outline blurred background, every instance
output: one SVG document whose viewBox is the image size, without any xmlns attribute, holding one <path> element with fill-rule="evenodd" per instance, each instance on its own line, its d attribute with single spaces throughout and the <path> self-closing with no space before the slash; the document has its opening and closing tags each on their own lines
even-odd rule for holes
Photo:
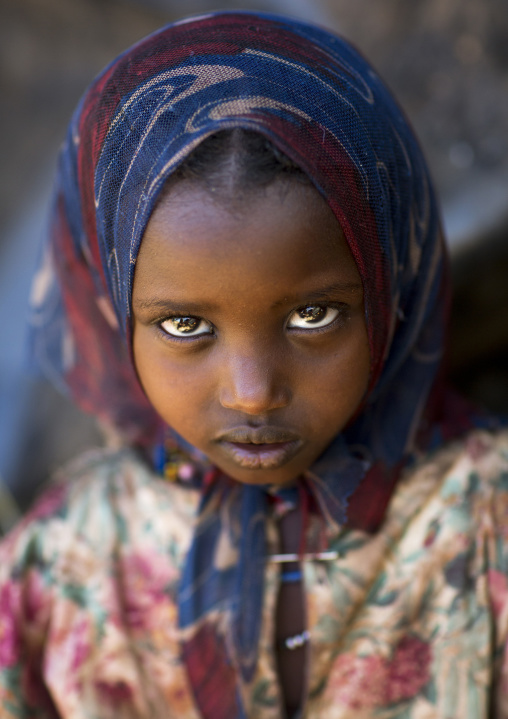
<svg viewBox="0 0 508 719">
<path fill-rule="evenodd" d="M 93 423 L 45 383 L 29 374 L 25 357 L 26 321 L 30 281 L 46 219 L 56 155 L 73 107 L 92 78 L 123 49 L 163 24 L 189 14 L 216 9 L 254 9 L 278 12 L 310 20 L 338 31 L 354 43 L 372 61 L 400 101 L 420 137 L 441 197 L 444 222 L 452 257 L 455 298 L 450 339 L 449 367 L 453 383 L 470 398 L 497 412 L 508 413 L 508 3 L 504 0 L 337 0 L 235 0 L 0 0 L 0 327 L 0 532 L 6 529 L 29 504 L 53 470 L 81 450 L 101 442 Z"/>
</svg>

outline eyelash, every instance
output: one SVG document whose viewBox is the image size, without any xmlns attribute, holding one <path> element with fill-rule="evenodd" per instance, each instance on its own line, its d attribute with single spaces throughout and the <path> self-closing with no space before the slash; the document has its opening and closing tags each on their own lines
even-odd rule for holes
<svg viewBox="0 0 508 719">
<path fill-rule="evenodd" d="M 189 315 L 173 315 L 154 322 L 160 334 L 165 341 L 181 343 L 194 343 L 205 340 L 215 336 L 215 329 L 212 324 L 200 317 Z M 308 303 L 292 311 L 289 316 L 290 317 L 295 313 L 302 312 L 307 308 L 314 307 L 326 310 L 333 309 L 337 310 L 338 314 L 326 325 L 319 327 L 312 327 L 310 324 L 307 328 L 301 327 L 290 327 L 286 326 L 289 331 L 298 334 L 316 334 L 326 332 L 338 324 L 345 324 L 349 316 L 349 305 L 342 303 L 327 302 L 322 304 L 318 303 Z M 195 335 L 174 335 L 165 330 L 162 326 L 165 322 L 185 318 L 207 322 L 211 328 L 211 332 L 205 332 Z"/>
<path fill-rule="evenodd" d="M 187 344 L 191 342 L 195 343 L 199 341 L 203 341 L 215 336 L 214 326 L 209 322 L 212 332 L 201 333 L 197 335 L 174 335 L 165 330 L 162 326 L 165 322 L 172 320 L 187 318 L 194 319 L 200 321 L 207 321 L 202 318 L 191 315 L 172 315 L 174 316 L 165 317 L 155 323 L 161 337 L 165 341 L 180 343 L 185 343 Z"/>
<path fill-rule="evenodd" d="M 306 327 L 290 327 L 286 325 L 289 331 L 296 333 L 308 334 L 310 333 L 314 334 L 326 332 L 338 325 L 343 325 L 349 317 L 350 306 L 344 303 L 337 303 L 329 302 L 324 304 L 314 303 L 308 303 L 302 307 L 297 308 L 292 312 L 290 316 L 295 313 L 302 312 L 307 309 L 312 307 L 324 309 L 326 311 L 331 309 L 337 311 L 336 315 L 331 321 L 324 325 L 319 327 L 310 324 Z"/>
</svg>

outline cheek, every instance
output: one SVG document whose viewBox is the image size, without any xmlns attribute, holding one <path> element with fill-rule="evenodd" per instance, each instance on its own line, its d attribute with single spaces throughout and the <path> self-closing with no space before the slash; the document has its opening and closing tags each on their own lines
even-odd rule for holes
<svg viewBox="0 0 508 719">
<path fill-rule="evenodd" d="M 143 342 L 142 332 L 135 333 L 133 346 L 136 369 L 142 386 L 150 402 L 165 422 L 184 435 L 188 433 L 185 426 L 198 428 L 197 414 L 202 412 L 208 401 L 210 381 L 210 374 L 202 371 L 196 363 L 172 361 L 157 341 Z"/>
<path fill-rule="evenodd" d="M 338 350 L 325 358 L 320 362 L 316 362 L 314 368 L 307 378 L 308 385 L 313 387 L 312 403 L 314 416 L 314 422 L 329 428 L 329 434 L 334 435 L 342 429 L 359 408 L 367 390 L 370 376 L 370 355 L 367 334 L 362 326 L 353 335 L 349 341 L 340 346 Z M 305 391 L 305 382 L 302 389 Z"/>
</svg>

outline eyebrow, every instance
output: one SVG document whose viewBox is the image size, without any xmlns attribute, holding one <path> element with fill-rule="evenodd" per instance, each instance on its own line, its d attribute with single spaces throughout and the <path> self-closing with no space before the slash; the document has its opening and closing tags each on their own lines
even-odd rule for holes
<svg viewBox="0 0 508 719">
<path fill-rule="evenodd" d="M 192 302 L 185 302 L 185 303 L 163 298 L 154 297 L 152 298 L 141 299 L 133 302 L 133 307 L 137 310 L 156 310 L 162 312 L 169 312 L 185 314 L 185 315 L 199 312 L 203 310 L 203 304 Z M 207 305 L 207 309 L 213 309 L 214 305 Z"/>
<path fill-rule="evenodd" d="M 334 283 L 328 286 L 295 295 L 287 296 L 272 305 L 275 307 L 288 303 L 298 304 L 304 302 L 323 301 L 328 300 L 335 295 L 347 293 L 356 294 L 364 290 L 361 282 L 347 282 L 345 283 Z M 205 309 L 202 303 L 191 302 L 180 302 L 165 298 L 154 297 L 152 298 L 140 299 L 132 303 L 136 310 L 141 311 L 146 310 L 186 315 L 195 313 L 198 314 Z M 217 305 L 206 303 L 206 311 L 214 310 Z"/>
<path fill-rule="evenodd" d="M 325 301 L 337 295 L 344 294 L 357 294 L 363 291 L 363 286 L 361 282 L 347 282 L 343 283 L 334 283 L 330 285 L 294 295 L 284 297 L 282 301 L 276 302 L 274 306 L 278 306 L 283 303 L 292 303 L 297 304 L 302 302 Z"/>
</svg>

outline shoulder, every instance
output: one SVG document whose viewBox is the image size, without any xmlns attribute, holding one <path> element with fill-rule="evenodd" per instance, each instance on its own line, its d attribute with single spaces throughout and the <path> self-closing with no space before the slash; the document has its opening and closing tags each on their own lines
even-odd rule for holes
<svg viewBox="0 0 508 719">
<path fill-rule="evenodd" d="M 490 489 L 504 491 L 508 490 L 507 480 L 508 476 L 508 430 L 503 430 L 496 432 L 490 432 L 483 430 L 476 430 L 467 435 L 463 440 L 454 446 L 454 460 L 450 471 L 453 476 L 459 477 L 463 476 L 468 478 L 467 485 L 469 491 Z"/>
<path fill-rule="evenodd" d="M 0 544 L 0 715 L 12 706 L 14 715 L 37 716 L 47 693 L 46 684 L 51 685 L 70 712 L 78 699 L 73 689 L 92 667 L 106 666 L 114 655 L 116 668 L 134 690 L 138 691 L 132 672 L 131 640 L 122 630 L 128 615 L 134 623 L 150 609 L 173 611 L 171 590 L 177 580 L 192 531 L 193 517 L 199 496 L 197 492 L 166 483 L 153 473 L 140 456 L 132 450 L 111 451 L 103 450 L 86 454 L 60 471 L 54 482 L 20 523 Z M 66 661 L 72 655 L 76 662 Z"/>
<path fill-rule="evenodd" d="M 445 548 L 443 554 L 471 552 L 486 557 L 491 566 L 499 564 L 508 547 L 508 431 L 494 433 L 476 429 L 460 440 L 452 442 L 429 454 L 405 471 L 392 498 L 385 521 L 385 533 L 398 537 L 402 528 L 401 544 L 410 552 L 428 554 L 433 549 Z"/>
<path fill-rule="evenodd" d="M 39 554 L 43 547 L 48 548 L 58 534 L 63 543 L 65 534 L 88 536 L 95 541 L 104 543 L 105 537 L 96 535 L 99 528 L 111 534 L 113 527 L 111 520 L 114 513 L 114 495 L 122 494 L 130 487 L 132 492 L 140 487 L 147 472 L 142 463 L 131 450 L 117 451 L 95 450 L 86 453 L 60 470 L 32 508 L 0 545 L 0 555 L 30 552 Z"/>
<path fill-rule="evenodd" d="M 422 497 L 431 496 L 457 500 L 508 492 L 508 430 L 493 432 L 482 430 L 474 430 L 461 439 L 447 444 L 422 458 L 411 467 L 406 470 L 400 482 L 397 494 L 405 495 L 412 494 L 419 488 Z"/>
<path fill-rule="evenodd" d="M 395 493 L 388 512 L 386 530 L 396 536 L 403 527 L 399 549 L 404 555 L 430 562 L 434 561 L 451 566 L 455 562 L 466 562 L 481 574 L 490 569 L 508 573 L 508 431 L 493 432 L 475 430 L 459 441 L 448 444 L 424 458 L 405 473 Z"/>
<path fill-rule="evenodd" d="M 440 478 L 439 495 L 447 505 L 455 506 L 466 503 L 478 515 L 476 519 L 489 516 L 494 517 L 501 503 L 508 498 L 508 431 L 491 432 L 477 430 L 468 434 L 464 439 L 445 448 L 426 461 L 428 466 L 433 468 Z"/>
<path fill-rule="evenodd" d="M 470 524 L 477 536 L 482 536 L 486 540 L 494 535 L 508 537 L 508 431 L 490 432 L 478 430 L 471 433 L 453 447 L 450 456 L 451 461 L 449 467 L 444 470 L 440 487 L 439 496 L 445 506 L 455 515 L 461 512 L 464 518 L 466 514 L 470 517 Z"/>
<path fill-rule="evenodd" d="M 195 492 L 170 485 L 156 476 L 139 454 L 131 449 L 111 450 L 103 449 L 85 453 L 57 473 L 51 485 L 43 494 L 32 509 L 0 544 L 0 567 L 17 574 L 27 565 L 47 566 L 61 563 L 63 555 L 72 556 L 78 561 L 97 556 L 107 557 L 120 545 L 134 540 L 141 530 L 153 535 L 159 532 L 187 533 L 193 519 L 198 499 Z"/>
</svg>

